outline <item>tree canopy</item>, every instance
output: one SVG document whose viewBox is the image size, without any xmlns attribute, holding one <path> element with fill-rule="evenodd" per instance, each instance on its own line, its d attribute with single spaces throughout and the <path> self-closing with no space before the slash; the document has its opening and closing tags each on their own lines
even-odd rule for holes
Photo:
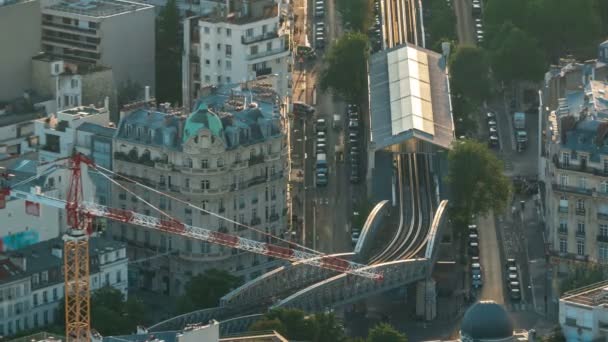
<svg viewBox="0 0 608 342">
<path fill-rule="evenodd" d="M 570 271 L 568 277 L 561 280 L 560 287 L 560 292 L 562 293 L 582 287 L 586 286 L 605 280 L 602 269 L 598 267 L 592 267 L 580 266 Z"/>
<path fill-rule="evenodd" d="M 214 307 L 218 306 L 220 298 L 242 283 L 242 279 L 232 275 L 226 271 L 215 269 L 208 269 L 205 273 L 196 275 L 192 277 L 185 287 L 185 294 L 178 298 L 177 305 L 177 309 L 178 313 L 184 313 L 206 308 Z"/>
<path fill-rule="evenodd" d="M 297 340 L 319 342 L 338 342 L 346 340 L 343 328 L 332 313 L 321 313 L 307 316 L 303 311 L 294 309 L 274 309 L 265 314 L 264 318 L 256 322 L 249 327 L 249 331 L 275 330 L 290 340 Z"/>
<path fill-rule="evenodd" d="M 365 33 L 370 27 L 373 17 L 373 0 L 336 0 L 337 8 L 343 22 L 343 24 L 347 29 Z"/>
<path fill-rule="evenodd" d="M 450 69 L 452 93 L 455 96 L 463 96 L 470 101 L 476 103 L 480 103 L 486 99 L 490 94 L 489 64 L 485 53 L 483 49 L 477 47 L 465 45 L 459 45 L 450 58 Z"/>
<path fill-rule="evenodd" d="M 430 35 L 430 40 L 426 42 L 426 46 L 430 46 L 434 51 L 441 53 L 441 43 L 444 41 L 452 41 L 456 39 L 456 17 L 453 8 L 444 0 L 430 0 L 428 4 L 430 15 L 425 23 L 427 30 Z"/>
<path fill-rule="evenodd" d="M 181 43 L 179 39 L 179 34 L 180 20 L 176 0 L 169 0 L 166 4 L 160 11 L 157 17 L 156 31 L 156 100 L 159 102 L 181 103 Z"/>
<path fill-rule="evenodd" d="M 390 325 L 386 323 L 380 323 L 370 330 L 368 335 L 367 342 L 408 342 L 407 336 L 401 333 L 396 330 Z"/>
<path fill-rule="evenodd" d="M 321 72 L 320 85 L 322 90 L 332 89 L 338 95 L 349 101 L 359 103 L 361 98 L 366 95 L 367 87 L 367 68 L 368 46 L 368 39 L 365 34 L 358 32 L 352 32 L 346 34 L 337 40 L 328 52 L 325 58 L 326 64 L 326 68 Z"/>
<path fill-rule="evenodd" d="M 103 335 L 116 335 L 129 334 L 135 332 L 138 325 L 149 323 L 147 317 L 144 304 L 138 297 L 130 296 L 126 301 L 121 291 L 110 286 L 106 286 L 95 291 L 91 295 L 91 299 L 90 303 L 91 311 L 91 327 L 97 330 Z M 65 301 L 62 300 L 57 311 L 56 320 L 56 325 L 62 327 L 58 330 L 65 331 Z"/>
<path fill-rule="evenodd" d="M 522 30 L 507 21 L 501 28 L 492 39 L 490 53 L 492 69 L 495 79 L 508 83 L 515 81 L 541 81 L 546 70 L 546 59 L 543 51 L 536 40 Z"/>
<path fill-rule="evenodd" d="M 510 191 L 510 181 L 503 173 L 503 166 L 501 161 L 490 151 L 486 145 L 472 140 L 461 140 L 456 142 L 449 154 L 448 180 L 450 187 L 452 208 L 451 215 L 457 224 L 465 224 L 469 222 L 471 215 L 485 214 L 491 210 L 500 211 L 506 207 Z"/>
<path fill-rule="evenodd" d="M 595 55 L 596 45 L 608 32 L 601 30 L 608 28 L 608 14 L 601 11 L 608 8 L 605 0 L 512 0 L 508 1 L 496 0 L 487 0 L 484 13 L 485 29 L 487 33 L 487 38 L 493 39 L 504 23 L 509 22 L 537 41 L 547 57 L 554 61 L 566 54 L 572 54 L 581 59 L 586 59 Z"/>
</svg>

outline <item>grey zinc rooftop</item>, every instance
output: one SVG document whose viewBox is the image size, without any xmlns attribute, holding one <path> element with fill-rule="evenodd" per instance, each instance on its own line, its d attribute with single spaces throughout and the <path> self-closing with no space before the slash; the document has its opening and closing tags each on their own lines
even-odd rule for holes
<svg viewBox="0 0 608 342">
<path fill-rule="evenodd" d="M 112 138 L 116 132 L 116 128 L 104 126 L 88 122 L 85 122 L 76 129 L 79 131 L 81 131 L 95 134 L 104 137 L 108 138 Z"/>
<path fill-rule="evenodd" d="M 376 53 L 370 57 L 369 68 L 371 139 L 377 149 L 385 149 L 402 143 L 413 138 L 425 141 L 443 148 L 449 148 L 454 138 L 452 117 L 447 74 L 441 54 L 412 45 L 406 44 Z M 412 62 L 404 63 L 395 59 L 395 55 L 403 58 L 412 55 L 417 55 Z M 407 55 L 399 50 L 408 50 Z M 426 64 L 428 65 L 428 77 Z"/>
<path fill-rule="evenodd" d="M 91 0 L 64 0 L 47 7 L 48 9 L 98 18 L 111 16 L 129 12 L 154 7 L 149 5 L 135 2 L 115 0 L 103 0 L 99 1 Z"/>
<path fill-rule="evenodd" d="M 33 244 L 17 250 L 3 253 L 9 257 L 23 257 L 27 258 L 25 271 L 20 272 L 12 279 L 0 279 L 0 283 L 17 280 L 16 279 L 30 276 L 30 275 L 54 268 L 62 267 L 63 263 L 63 259 L 52 254 L 53 247 L 61 248 L 63 251 L 63 241 L 60 237 Z M 89 253 L 91 257 L 96 256 L 105 251 L 117 250 L 125 247 L 124 243 L 100 237 L 89 238 Z"/>
</svg>

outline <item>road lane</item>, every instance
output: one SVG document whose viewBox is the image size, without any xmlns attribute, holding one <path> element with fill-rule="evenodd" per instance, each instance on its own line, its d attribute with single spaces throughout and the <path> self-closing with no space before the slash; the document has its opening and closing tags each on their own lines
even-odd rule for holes
<svg viewBox="0 0 608 342">
<path fill-rule="evenodd" d="M 459 42 L 462 44 L 476 45 L 476 42 L 474 32 L 474 28 L 472 14 L 472 6 L 470 0 L 454 0 L 453 4 L 455 12 L 457 25 L 457 34 Z"/>
<path fill-rule="evenodd" d="M 491 300 L 504 305 L 502 271 L 502 266 L 500 258 L 494 216 L 492 212 L 485 217 L 481 217 L 478 222 L 480 234 L 480 260 L 483 270 L 483 286 L 479 298 L 481 300 Z"/>
</svg>

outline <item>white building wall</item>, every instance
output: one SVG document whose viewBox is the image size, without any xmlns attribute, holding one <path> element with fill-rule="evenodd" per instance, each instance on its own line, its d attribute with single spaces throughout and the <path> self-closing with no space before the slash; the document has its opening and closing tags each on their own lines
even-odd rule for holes
<svg viewBox="0 0 608 342">
<path fill-rule="evenodd" d="M 30 283 L 28 277 L 18 280 L 0 285 L 0 335 L 8 335 L 13 334 L 18 330 L 23 330 L 27 319 L 29 322 L 29 316 L 31 307 L 30 298 Z"/>
</svg>

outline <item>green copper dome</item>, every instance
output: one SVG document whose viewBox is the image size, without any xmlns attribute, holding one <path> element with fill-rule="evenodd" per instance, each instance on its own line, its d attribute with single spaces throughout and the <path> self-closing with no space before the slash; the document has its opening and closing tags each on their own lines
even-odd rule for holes
<svg viewBox="0 0 608 342">
<path fill-rule="evenodd" d="M 184 130 L 183 142 L 185 142 L 191 137 L 197 135 L 198 130 L 205 128 L 210 130 L 212 134 L 216 136 L 221 138 L 222 134 L 223 126 L 221 121 L 219 117 L 213 113 L 209 112 L 206 104 L 202 103 L 198 106 L 196 111 L 190 114 L 185 123 Z"/>
</svg>

